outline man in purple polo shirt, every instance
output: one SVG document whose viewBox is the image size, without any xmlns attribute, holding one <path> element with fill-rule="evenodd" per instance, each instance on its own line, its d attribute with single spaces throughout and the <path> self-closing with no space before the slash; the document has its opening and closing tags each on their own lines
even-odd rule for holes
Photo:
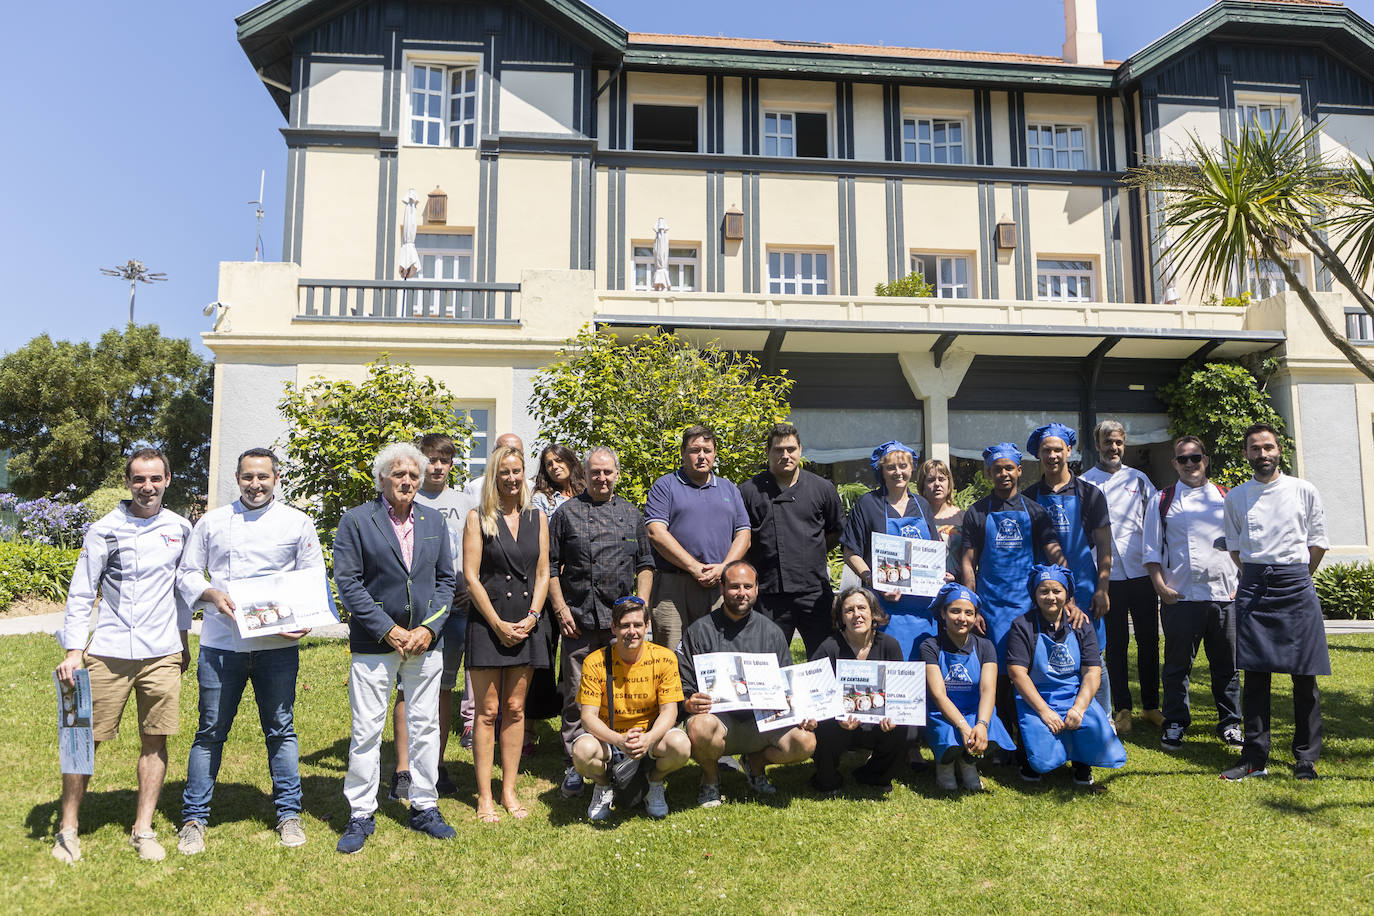
<svg viewBox="0 0 1374 916">
<path fill-rule="evenodd" d="M 675 650 L 686 625 L 708 614 L 717 600 L 721 572 L 727 564 L 743 558 L 749 549 L 751 525 L 737 486 L 713 474 L 716 457 L 716 435 L 710 428 L 699 425 L 687 428 L 682 435 L 682 467 L 654 482 L 646 501 L 645 519 L 658 570 L 651 596 L 652 642 Z"/>
</svg>

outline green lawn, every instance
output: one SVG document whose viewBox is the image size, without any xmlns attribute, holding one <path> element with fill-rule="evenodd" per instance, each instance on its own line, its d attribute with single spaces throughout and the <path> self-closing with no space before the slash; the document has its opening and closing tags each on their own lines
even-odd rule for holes
<svg viewBox="0 0 1374 916">
<path fill-rule="evenodd" d="M 1322 679 L 1326 735 L 1320 782 L 1307 786 L 1290 778 L 1291 705 L 1286 692 L 1276 696 L 1275 776 L 1231 786 L 1216 777 L 1234 755 L 1209 737 L 1214 723 L 1203 663 L 1194 682 L 1195 738 L 1177 755 L 1158 750 L 1158 730 L 1139 724 L 1127 738 L 1129 761 L 1123 771 L 1096 771 L 1107 793 L 1090 796 L 1074 789 L 1066 772 L 1029 788 L 1010 770 L 987 770 L 985 794 L 944 797 L 930 775 L 905 777 L 887 799 L 865 791 L 824 801 L 805 788 L 810 764 L 773 770 L 777 801 L 749 800 L 739 774 L 725 773 L 726 806 L 707 812 L 694 807 L 698 776 L 692 765 L 669 780 L 669 818 L 612 818 L 613 829 L 596 829 L 584 821 L 586 798 L 565 802 L 556 791 L 561 769 L 556 734 L 547 722 L 537 725 L 540 748 L 521 784 L 532 818 L 485 827 L 474 821 L 471 754 L 451 744 L 449 768 L 466 794 L 440 802 L 459 839 L 445 845 L 408 831 L 401 806 L 383 801 L 376 834 L 361 855 L 344 858 L 333 848 L 348 811 L 340 793 L 348 748 L 347 653 L 342 643 L 305 640 L 297 710 L 309 845 L 292 851 L 277 846 L 261 735 L 249 697 L 225 752 L 205 854 L 183 859 L 173 849 L 188 747 L 195 728 L 195 678 L 188 674 L 182 700 L 182 733 L 171 742 L 169 775 L 156 825 L 170 852 L 163 864 L 139 863 L 127 844 L 137 743 L 131 703 L 122 737 L 101 751 L 82 819 L 83 861 L 70 868 L 49 856 L 59 791 L 50 670 L 60 656 L 50 637 L 7 637 L 0 641 L 0 685 L 5 686 L 0 763 L 7 787 L 0 799 L 6 909 L 12 912 L 512 912 L 702 913 L 1045 912 L 1372 912 L 1374 899 L 1374 636 L 1332 639 L 1333 678 Z"/>
</svg>

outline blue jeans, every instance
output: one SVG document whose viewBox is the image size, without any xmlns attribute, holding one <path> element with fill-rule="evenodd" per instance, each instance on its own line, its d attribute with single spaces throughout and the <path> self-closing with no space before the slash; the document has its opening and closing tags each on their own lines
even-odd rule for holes
<svg viewBox="0 0 1374 916">
<path fill-rule="evenodd" d="M 221 763 L 222 747 L 230 731 L 246 685 L 252 683 L 265 739 L 273 788 L 272 796 L 279 822 L 286 817 L 299 815 L 302 809 L 302 794 L 298 763 L 298 743 L 292 720 L 299 660 L 299 646 L 254 651 L 238 652 L 201 647 L 197 668 L 199 688 L 199 725 L 189 754 L 187 780 L 183 796 L 182 822 L 194 820 L 207 824 L 214 786 Z"/>
</svg>

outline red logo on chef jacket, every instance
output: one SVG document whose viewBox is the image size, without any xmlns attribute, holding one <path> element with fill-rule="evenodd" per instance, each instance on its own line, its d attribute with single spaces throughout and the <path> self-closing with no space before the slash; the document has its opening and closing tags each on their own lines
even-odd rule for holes
<svg viewBox="0 0 1374 916">
<path fill-rule="evenodd" d="M 182 539 L 178 537 L 166 534 L 162 534 L 161 537 L 164 542 L 164 545 L 169 547 L 181 543 Z"/>
</svg>

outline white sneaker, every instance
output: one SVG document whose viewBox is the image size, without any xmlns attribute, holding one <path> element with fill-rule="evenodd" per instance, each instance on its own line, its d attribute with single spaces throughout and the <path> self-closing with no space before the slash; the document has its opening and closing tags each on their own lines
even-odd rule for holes
<svg viewBox="0 0 1374 916">
<path fill-rule="evenodd" d="M 645 810 L 652 818 L 659 819 L 666 817 L 669 812 L 669 808 L 666 802 L 664 782 L 649 782 L 644 802 Z"/>
<path fill-rule="evenodd" d="M 162 861 L 166 855 L 165 850 L 158 841 L 155 830 L 139 833 L 131 833 L 130 844 L 137 852 L 140 858 L 146 861 Z"/>
<path fill-rule="evenodd" d="M 187 855 L 199 854 L 205 850 L 205 826 L 197 820 L 188 820 L 179 831 L 177 849 L 180 854 Z"/>
<path fill-rule="evenodd" d="M 76 828 L 70 828 L 58 832 L 55 837 L 54 845 L 52 849 L 53 856 L 59 861 L 68 864 L 73 864 L 81 859 L 80 843 Z"/>
<path fill-rule="evenodd" d="M 983 785 L 976 765 L 972 760 L 964 759 L 958 763 L 958 777 L 964 788 L 975 791 L 982 791 Z"/>
<path fill-rule="evenodd" d="M 606 820 L 610 816 L 614 793 L 613 786 L 594 785 L 590 803 L 587 812 L 589 820 L 598 822 Z"/>
<path fill-rule="evenodd" d="M 955 770 L 954 764 L 950 763 L 938 763 L 936 766 L 936 778 L 937 786 L 942 789 L 948 791 L 953 791 L 957 789 Z"/>
</svg>

